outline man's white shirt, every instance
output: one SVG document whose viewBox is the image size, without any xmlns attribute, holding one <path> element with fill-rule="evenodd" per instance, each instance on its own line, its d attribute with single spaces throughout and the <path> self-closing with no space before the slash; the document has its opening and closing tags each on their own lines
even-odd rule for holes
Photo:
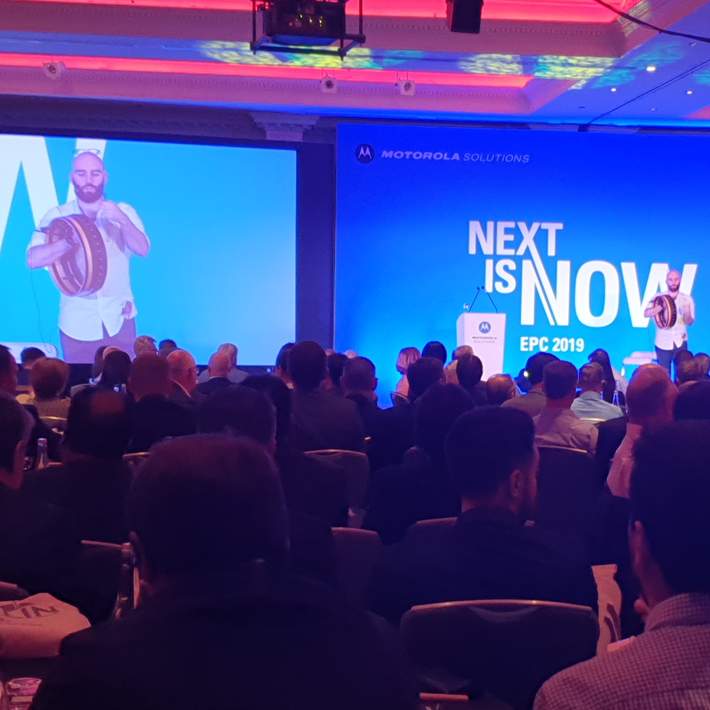
<svg viewBox="0 0 710 710">
<path fill-rule="evenodd" d="M 102 219 L 100 210 L 96 224 L 107 250 L 107 275 L 103 285 L 96 293 L 86 296 L 76 296 L 60 295 L 59 329 L 68 336 L 80 341 L 97 341 L 103 338 L 103 325 L 110 337 L 120 332 L 125 317 L 133 318 L 138 314 L 130 284 L 129 261 L 132 253 L 129 247 L 124 244 L 123 249 L 106 231 L 111 229 L 111 224 L 108 220 Z M 37 230 L 33 234 L 28 248 L 47 244 L 47 235 L 44 231 L 55 218 L 82 213 L 76 199 L 48 211 L 41 220 Z M 117 203 L 121 210 L 137 229 L 145 235 L 145 229 L 135 210 L 127 203 Z M 126 316 L 122 312 L 125 303 L 131 303 L 131 312 Z"/>
<path fill-rule="evenodd" d="M 687 325 L 682 314 L 684 313 L 691 316 L 691 320 L 695 320 L 695 306 L 693 298 L 685 293 L 678 292 L 675 301 L 677 312 L 677 317 L 675 325 L 671 328 L 667 329 L 656 327 L 655 346 L 662 350 L 669 351 L 681 346 L 687 341 Z M 647 306 L 652 307 L 654 302 L 650 302 Z M 661 295 L 672 295 L 666 292 Z"/>
</svg>

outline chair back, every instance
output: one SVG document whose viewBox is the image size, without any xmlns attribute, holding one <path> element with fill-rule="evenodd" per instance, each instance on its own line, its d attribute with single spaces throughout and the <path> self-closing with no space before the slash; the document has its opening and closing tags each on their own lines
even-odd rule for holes
<svg viewBox="0 0 710 710">
<path fill-rule="evenodd" d="M 585 529 L 591 515 L 595 503 L 602 489 L 597 465 L 594 459 L 584 450 L 539 446 L 540 459 L 536 521 L 539 526 L 568 531 L 579 531 Z"/>
<path fill-rule="evenodd" d="M 123 460 L 130 468 L 133 474 L 135 474 L 137 470 L 150 456 L 150 452 L 137 452 L 133 453 L 127 453 L 123 455 Z"/>
<path fill-rule="evenodd" d="M 323 449 L 304 452 L 306 455 L 312 458 L 326 461 L 337 466 L 344 471 L 346 476 L 349 513 L 349 527 L 360 527 L 363 516 L 363 510 L 369 482 L 370 472 L 369 460 L 366 453 L 337 449 Z"/>
<path fill-rule="evenodd" d="M 374 531 L 349 528 L 332 528 L 335 549 L 336 563 L 336 577 L 340 589 L 350 603 L 364 607 L 366 594 L 373 572 L 382 554 L 383 546 L 378 534 Z"/>
<path fill-rule="evenodd" d="M 67 418 L 56 416 L 41 416 L 41 420 L 50 430 L 63 437 L 67 427 Z"/>
<path fill-rule="evenodd" d="M 30 595 L 26 590 L 13 583 L 5 582 L 0 582 L 0 602 L 21 600 L 26 598 Z"/>
<path fill-rule="evenodd" d="M 515 600 L 481 600 L 443 603 L 412 607 L 404 616 L 401 625 L 402 638 L 418 673 L 430 687 L 437 684 L 437 676 L 450 686 L 430 688 L 439 692 L 466 692 L 474 697 L 486 693 L 517 708 L 531 708 L 535 693 L 547 679 L 564 668 L 595 656 L 598 631 L 597 617 L 590 607 L 550 602 Z"/>
<path fill-rule="evenodd" d="M 415 540 L 419 542 L 425 539 L 429 539 L 433 535 L 438 535 L 440 531 L 452 527 L 457 521 L 457 517 L 447 517 L 445 518 L 440 518 L 426 519 L 418 521 L 409 527 L 406 533 L 406 540 Z"/>
</svg>

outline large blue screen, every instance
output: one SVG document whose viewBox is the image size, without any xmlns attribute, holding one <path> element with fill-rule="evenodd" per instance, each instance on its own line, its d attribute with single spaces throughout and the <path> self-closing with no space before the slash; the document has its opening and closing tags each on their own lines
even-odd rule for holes
<svg viewBox="0 0 710 710">
<path fill-rule="evenodd" d="M 198 362 L 204 362 L 220 343 L 227 341 L 240 345 L 240 363 L 249 364 L 271 363 L 279 347 L 295 336 L 296 154 L 293 150 L 76 138 L 0 135 L 0 302 L 4 305 L 0 325 L 0 342 L 53 344 L 61 355 L 59 326 L 66 321 L 69 334 L 91 342 L 92 299 L 110 289 L 108 285 L 66 306 L 48 268 L 28 268 L 29 244 L 54 214 L 56 206 L 75 205 L 74 171 L 77 156 L 95 155 L 102 160 L 108 177 L 103 195 L 124 212 L 116 217 L 109 215 L 116 226 L 128 214 L 150 241 L 147 254 L 135 253 L 122 240 L 121 247 L 127 256 L 131 296 L 104 294 L 106 299 L 125 299 L 118 317 L 107 305 L 109 330 L 124 318 L 132 318 L 137 333 L 172 339 L 193 353 Z M 103 229 L 111 256 L 110 235 Z"/>
<path fill-rule="evenodd" d="M 710 137 L 580 133 L 522 130 L 499 131 L 457 128 L 350 125 L 340 128 L 338 147 L 338 201 L 336 279 L 336 344 L 339 349 L 352 348 L 375 359 L 384 395 L 391 390 L 398 376 L 393 367 L 399 348 L 435 339 L 455 347 L 457 319 L 480 286 L 484 288 L 473 310 L 493 310 L 488 294 L 508 319 L 503 371 L 517 373 L 532 352 L 545 348 L 580 365 L 593 348 L 606 347 L 618 369 L 654 353 L 654 326 L 643 314 L 645 303 L 662 289 L 669 265 L 683 272 L 681 291 L 692 294 L 697 304 L 697 321 L 689 330 L 690 350 L 710 350 L 710 319 L 706 312 L 710 289 L 704 266 L 710 262 L 706 234 L 710 218 L 710 201 L 707 195 L 707 167 L 710 163 Z"/>
</svg>

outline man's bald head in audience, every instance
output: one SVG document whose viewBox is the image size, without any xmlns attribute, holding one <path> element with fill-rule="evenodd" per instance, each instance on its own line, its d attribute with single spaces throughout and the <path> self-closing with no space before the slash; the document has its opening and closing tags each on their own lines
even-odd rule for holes
<svg viewBox="0 0 710 710">
<path fill-rule="evenodd" d="M 208 367 L 209 377 L 227 377 L 228 374 L 232 366 L 232 360 L 228 352 L 223 350 L 219 350 L 212 354 L 209 360 Z"/>
<path fill-rule="evenodd" d="M 194 357 L 188 352 L 182 349 L 178 349 L 169 354 L 166 359 L 169 367 L 170 377 L 173 381 L 179 384 L 190 394 L 193 392 L 197 384 L 197 369 Z"/>
<path fill-rule="evenodd" d="M 671 381 L 666 369 L 658 365 L 650 365 L 639 366 L 632 377 L 626 392 L 626 396 L 630 421 L 648 428 L 654 428 L 671 421 L 673 417 L 673 407 L 678 391 Z"/>
</svg>

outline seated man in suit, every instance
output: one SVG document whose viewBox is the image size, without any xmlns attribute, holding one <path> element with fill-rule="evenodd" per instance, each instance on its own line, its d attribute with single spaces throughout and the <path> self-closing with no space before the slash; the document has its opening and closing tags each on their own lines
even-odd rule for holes
<svg viewBox="0 0 710 710">
<path fill-rule="evenodd" d="M 322 391 L 321 386 L 326 374 L 326 354 L 322 347 L 314 342 L 307 341 L 296 344 L 290 351 L 288 361 L 289 371 L 294 387 L 292 403 L 292 420 L 291 437 L 293 445 L 298 449 L 304 451 L 322 449 L 341 449 L 362 451 L 364 447 L 364 430 L 355 404 L 351 401 Z"/>
<path fill-rule="evenodd" d="M 543 373 L 546 366 L 550 363 L 558 360 L 557 356 L 547 352 L 538 352 L 528 358 L 525 368 L 525 374 L 530 387 L 524 396 L 510 398 L 501 405 L 514 408 L 525 412 L 532 417 L 537 416 L 546 405 L 546 397 L 543 386 Z"/>
<path fill-rule="evenodd" d="M 279 564 L 289 545 L 286 511 L 275 467 L 264 448 L 246 439 L 198 435 L 159 444 L 137 476 L 131 496 L 130 517 L 144 591 L 140 607 L 116 623 L 92 628 L 63 640 L 59 661 L 41 687 L 32 706 L 37 710 L 71 707 L 75 710 L 172 710 L 241 707 L 253 710 L 331 708 L 342 710 L 415 710 L 416 695 L 395 644 L 381 623 L 364 612 L 344 607 L 327 587 L 285 574 Z"/>
<path fill-rule="evenodd" d="M 128 388 L 136 402 L 131 411 L 131 437 L 128 450 L 135 452 L 148 451 L 153 444 L 167 437 L 174 437 L 192 434 L 197 430 L 193 411 L 169 399 L 172 386 L 169 370 L 169 365 L 166 359 L 154 354 L 147 354 L 137 357 L 132 364 L 128 384 Z"/>
<path fill-rule="evenodd" d="M 172 384 L 169 399 L 194 413 L 200 396 L 196 393 L 198 370 L 194 357 L 187 351 L 179 349 L 170 353 L 166 359 L 169 366 L 169 373 Z"/>
<path fill-rule="evenodd" d="M 75 602 L 73 582 L 80 551 L 80 538 L 70 519 L 62 510 L 28 495 L 23 489 L 24 471 L 26 447 L 33 427 L 32 418 L 26 410 L 6 394 L 0 393 L 0 540 L 0 580 L 17 584 L 32 593 L 48 592 L 69 602 Z"/>
<path fill-rule="evenodd" d="M 346 362 L 340 382 L 342 393 L 345 398 L 355 403 L 361 418 L 366 436 L 371 436 L 376 429 L 382 412 L 377 403 L 377 397 L 376 390 L 378 382 L 374 363 L 366 357 L 355 357 Z"/>
<path fill-rule="evenodd" d="M 429 536 L 409 536 L 388 550 L 372 586 L 372 608 L 396 624 L 404 612 L 414 605 L 466 599 L 536 599 L 597 606 L 597 594 L 591 567 L 577 549 L 564 547 L 541 531 L 524 525 L 536 504 L 538 455 L 534 443 L 534 427 L 530 416 L 513 408 L 476 408 L 460 416 L 449 433 L 446 443 L 446 456 L 449 472 L 461 498 L 461 512 L 454 526 L 434 529 Z"/>
<path fill-rule="evenodd" d="M 234 343 L 223 343 L 218 347 L 216 352 L 227 357 L 228 363 L 226 377 L 231 384 L 240 384 L 249 374 L 245 371 L 237 368 L 238 348 Z M 208 369 L 199 374 L 198 381 L 201 384 L 207 382 L 213 376 Z"/>
<path fill-rule="evenodd" d="M 27 473 L 24 488 L 29 495 L 62 508 L 69 514 L 82 539 L 119 543 L 127 541 L 128 532 L 125 515 L 126 502 L 131 482 L 131 470 L 123 461 L 130 434 L 129 404 L 125 395 L 109 390 L 90 387 L 81 391 L 72 399 L 65 436 L 62 465 Z"/>
<path fill-rule="evenodd" d="M 207 376 L 206 380 L 200 376 L 197 388 L 197 392 L 205 397 L 220 389 L 231 386 L 233 384 L 228 377 L 231 365 L 229 357 L 225 352 L 217 351 L 211 355 L 208 365 Z"/>
</svg>

